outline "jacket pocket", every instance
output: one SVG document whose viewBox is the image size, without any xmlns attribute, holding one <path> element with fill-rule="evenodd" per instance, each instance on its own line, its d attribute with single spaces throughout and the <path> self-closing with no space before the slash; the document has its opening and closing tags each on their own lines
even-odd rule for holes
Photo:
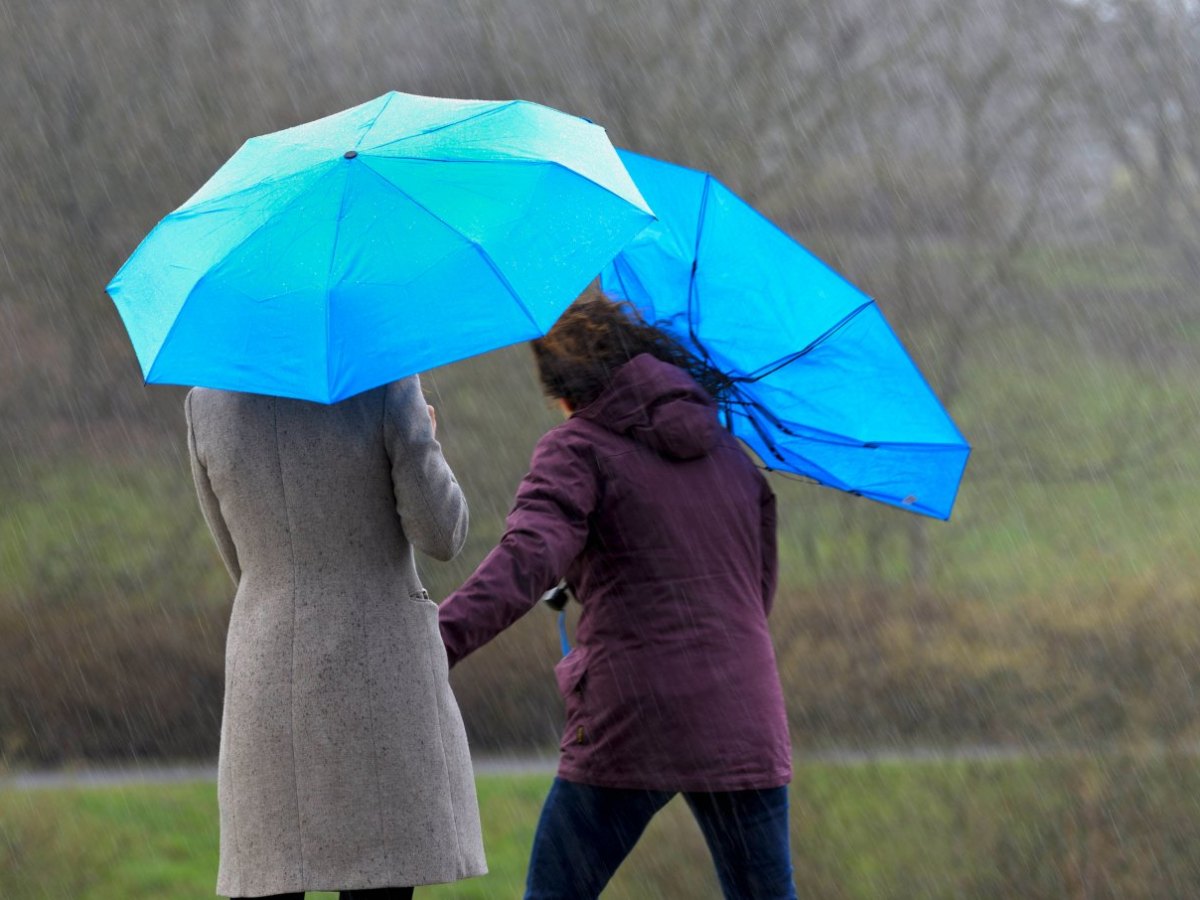
<svg viewBox="0 0 1200 900">
<path fill-rule="evenodd" d="M 585 651 L 577 647 L 567 654 L 554 668 L 557 685 L 564 700 L 566 716 L 566 726 L 560 745 L 561 750 L 566 751 L 569 746 L 588 743 L 591 730 L 586 720 L 584 694 L 587 683 L 588 661 Z"/>
<path fill-rule="evenodd" d="M 572 650 L 555 665 L 554 669 L 556 681 L 561 695 L 565 700 L 569 700 L 573 694 L 582 693 L 587 672 L 587 660 L 586 653 L 578 647 Z"/>
</svg>

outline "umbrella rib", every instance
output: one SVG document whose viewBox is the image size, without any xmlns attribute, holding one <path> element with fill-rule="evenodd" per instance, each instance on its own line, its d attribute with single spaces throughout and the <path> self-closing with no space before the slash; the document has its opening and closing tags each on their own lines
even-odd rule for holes
<svg viewBox="0 0 1200 900">
<path fill-rule="evenodd" d="M 622 270 L 625 268 L 619 256 L 612 261 L 612 266 L 621 290 L 627 302 L 630 302 L 630 293 Z"/>
<path fill-rule="evenodd" d="M 799 433 L 789 428 L 761 402 L 745 396 L 740 390 L 738 394 L 743 398 L 736 404 L 748 408 L 741 411 L 741 415 L 751 421 L 757 428 L 758 424 L 751 413 L 756 412 L 766 419 L 770 425 L 778 429 L 785 435 L 814 443 L 851 448 L 874 448 L 878 446 L 870 442 L 810 426 L 802 426 L 807 433 Z M 763 435 L 764 442 L 769 440 Z"/>
<path fill-rule="evenodd" d="M 179 306 L 171 325 L 155 353 L 154 360 L 144 378 L 148 383 L 161 354 L 177 327 L 184 309 L 191 300 L 198 286 L 207 280 L 214 271 L 269 224 L 285 214 L 309 192 L 302 190 L 283 207 L 256 227 L 247 235 L 230 248 L 212 265 L 204 273 L 193 285 Z M 327 177 L 327 173 L 310 186 L 310 190 Z M 330 169 L 330 173 L 338 171 L 335 167 Z"/>
<path fill-rule="evenodd" d="M 144 375 L 144 383 L 150 384 L 162 355 L 177 327 L 183 312 L 187 305 L 191 300 L 198 287 L 208 279 L 209 272 L 205 272 L 191 287 L 175 314 L 170 327 L 167 331 L 154 354 L 153 360 Z"/>
<path fill-rule="evenodd" d="M 492 271 L 539 334 L 545 334 L 545 329 L 537 321 L 522 299 L 513 287 L 507 278 L 484 248 L 475 241 L 470 241 L 471 245 Z"/>
<path fill-rule="evenodd" d="M 776 416 L 761 401 L 751 398 L 743 391 L 739 391 L 740 401 L 727 401 L 732 405 L 742 406 L 760 413 L 775 427 L 788 436 L 811 442 L 851 448 L 882 449 L 922 449 L 934 452 L 951 452 L 970 447 L 965 443 L 948 443 L 885 441 L 873 441 L 856 438 L 807 425 L 801 426 L 806 433 L 796 432 Z M 750 419 L 750 412 L 743 411 L 741 415 Z"/>
<path fill-rule="evenodd" d="M 853 310 L 802 349 L 765 365 L 749 375 L 737 377 L 737 381 L 756 382 L 784 368 L 812 351 L 850 323 L 856 317 L 870 307 L 876 305 L 874 300 L 869 300 Z"/>
<path fill-rule="evenodd" d="M 780 235 L 803 250 L 812 260 L 849 287 L 858 294 L 868 296 L 844 275 L 823 259 L 815 254 L 808 248 L 762 212 L 743 198 L 721 181 L 706 173 L 721 188 L 730 194 L 732 198 L 740 203 L 748 209 L 752 215 L 763 222 Z"/>
<path fill-rule="evenodd" d="M 733 379 L 744 383 L 755 383 L 789 365 L 807 354 L 826 341 L 870 307 L 877 307 L 876 301 L 870 299 L 850 313 L 803 349 L 769 364 L 748 376 L 743 376 Z M 876 447 L 881 446 L 923 448 L 971 448 L 947 414 L 946 418 L 959 438 L 959 443 L 941 443 L 935 444 L 900 442 L 857 442 L 863 446 Z M 919 369 L 913 363 L 913 369 L 926 387 L 933 394 Z M 792 434 L 781 422 L 776 422 L 777 426 L 786 433 Z"/>
<path fill-rule="evenodd" d="M 408 134 L 368 149 L 368 153 L 378 150 L 418 137 L 455 127 L 479 118 L 496 114 L 520 102 L 516 99 L 505 103 L 472 113 L 460 119 Z"/>
<path fill-rule="evenodd" d="M 380 155 L 380 159 L 401 160 L 422 163 L 438 163 L 530 165 L 545 165 L 559 168 L 628 204 L 637 208 L 637 204 L 613 189 L 596 181 L 590 176 L 560 162 L 550 159 L 534 159 L 519 157 L 508 157 L 493 159 L 453 158 L 395 155 Z M 657 221 L 659 217 L 646 206 L 642 211 L 649 217 L 650 221 Z M 374 151 L 370 149 L 358 155 L 368 159 Z"/>
<path fill-rule="evenodd" d="M 380 108 L 367 124 L 353 147 L 357 150 L 362 144 L 392 101 L 398 94 L 398 92 L 393 91 L 388 93 L 385 101 Z"/>
<path fill-rule="evenodd" d="M 693 257 L 689 276 L 686 319 L 689 339 L 702 355 L 702 362 L 710 372 L 718 373 L 724 382 L 724 387 L 717 393 L 728 393 L 727 389 L 731 386 L 728 379 L 728 375 L 721 370 L 707 347 L 700 339 L 698 334 L 699 320 L 699 307 L 696 286 L 700 249 L 710 192 L 710 186 L 714 180 L 710 174 L 706 173 L 697 218 Z M 727 408 L 726 415 L 727 428 L 730 419 Z"/>
<path fill-rule="evenodd" d="M 706 174 L 698 213 L 693 255 L 688 287 L 688 305 L 687 316 L 689 335 L 693 342 L 704 354 L 706 363 L 715 368 L 711 355 L 697 335 L 698 323 L 698 304 L 696 300 L 696 278 L 699 261 L 700 247 L 709 195 L 710 186 L 712 179 L 711 175 Z"/>
<path fill-rule="evenodd" d="M 817 473 L 805 476 L 823 485 L 849 492 L 850 488 L 848 484 L 835 476 L 826 469 L 800 454 L 793 454 L 807 466 L 810 471 Z M 766 435 L 762 425 L 752 417 L 744 414 L 766 447 L 777 460 L 785 465 L 789 465 L 788 461 L 784 458 L 775 445 Z M 771 471 L 779 471 L 770 469 L 764 462 L 764 467 Z"/>
<path fill-rule="evenodd" d="M 330 159 L 324 159 L 298 170 L 279 176 L 266 178 L 231 192 L 210 197 L 193 206 L 186 201 L 165 218 L 172 218 L 179 213 L 198 211 L 211 204 L 232 198 L 261 186 L 285 181 L 299 175 L 310 172 L 314 169 L 333 161 L 332 155 Z M 553 163 L 548 160 L 530 160 L 514 158 L 487 160 L 437 158 L 425 157 L 387 156 L 388 158 L 447 163 L 459 162 L 495 163 L 499 162 L 518 163 Z M 368 150 L 366 153 L 430 132 L 426 131 L 413 134 Z M 435 132 L 439 128 L 449 127 L 487 113 L 499 111 L 495 109 L 473 115 L 449 124 L 430 130 Z M 356 149 L 365 139 L 366 133 L 356 142 Z M 387 105 L 377 114 L 376 119 L 382 114 Z M 374 119 L 367 127 L 368 131 L 374 124 Z M 250 139 L 258 140 L 268 135 Z"/>
<path fill-rule="evenodd" d="M 812 476 L 780 470 L 772 469 L 768 466 L 760 466 L 766 471 L 784 478 L 790 481 L 837 490 L 852 496 L 863 497 L 909 512 L 916 513 L 943 521 L 948 521 L 949 515 L 940 510 L 919 501 L 907 503 L 902 499 L 882 492 L 869 489 L 858 489 L 840 488 Z M 957 495 L 957 489 L 948 507 L 952 508 Z"/>
<path fill-rule="evenodd" d="M 220 194 L 206 199 L 195 205 L 188 205 L 188 201 L 167 215 L 163 220 L 181 218 L 183 214 L 202 214 L 212 211 L 206 208 L 216 203 L 224 202 L 265 185 L 282 183 L 289 180 L 335 162 L 341 157 L 341 153 L 281 176 L 267 178 L 225 194 Z M 410 156 L 386 156 L 382 158 L 422 162 L 445 163 L 480 163 L 493 164 L 498 163 L 539 165 L 562 165 L 550 160 L 511 158 L 486 160 L 442 158 Z"/>
<path fill-rule="evenodd" d="M 787 463 L 776 446 L 767 435 L 766 431 L 763 427 L 752 414 L 744 411 L 743 415 L 753 428 L 765 446 L 778 461 L 782 463 Z M 727 413 L 727 420 L 731 428 L 732 425 L 732 416 Z"/>
<path fill-rule="evenodd" d="M 544 333 L 543 329 L 496 263 L 477 241 L 467 236 L 416 199 L 400 187 L 367 164 L 365 168 L 391 188 L 458 237 L 473 247 L 514 300 L 522 312 L 539 333 Z"/>
<path fill-rule="evenodd" d="M 347 198 L 349 191 L 349 180 L 353 171 L 347 171 L 343 181 L 338 213 L 334 226 L 335 234 L 325 281 L 324 325 L 325 335 L 324 347 L 325 353 L 326 396 L 332 398 L 333 393 L 331 355 L 331 325 L 330 327 L 332 301 L 330 281 L 336 264 L 341 232 L 341 223 L 344 218 Z"/>
<path fill-rule="evenodd" d="M 279 184 L 309 173 L 332 162 L 328 158 L 320 161 L 280 176 L 266 178 L 225 194 L 216 195 L 205 199 L 194 205 L 189 205 L 190 199 L 164 217 L 163 221 L 172 220 L 183 217 L 183 214 L 196 215 L 204 214 L 213 211 L 207 208 L 221 202 L 226 202 L 243 194 L 267 185 Z"/>
<path fill-rule="evenodd" d="M 784 470 L 774 469 L 762 464 L 760 468 L 767 472 L 771 473 L 790 481 L 794 481 L 809 485 L 826 487 L 826 485 L 818 479 L 811 476 Z"/>
</svg>

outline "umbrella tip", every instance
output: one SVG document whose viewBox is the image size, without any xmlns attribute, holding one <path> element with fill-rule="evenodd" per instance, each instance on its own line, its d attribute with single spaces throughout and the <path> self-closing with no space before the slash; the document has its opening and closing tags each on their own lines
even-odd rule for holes
<svg viewBox="0 0 1200 900">
<path fill-rule="evenodd" d="M 358 155 L 356 150 L 347 150 L 344 154 L 344 158 L 350 160 L 348 159 L 353 159 Z"/>
</svg>

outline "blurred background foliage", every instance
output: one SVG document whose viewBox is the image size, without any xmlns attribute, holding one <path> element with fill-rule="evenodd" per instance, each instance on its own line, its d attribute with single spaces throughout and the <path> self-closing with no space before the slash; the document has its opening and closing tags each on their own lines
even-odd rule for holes
<svg viewBox="0 0 1200 900">
<path fill-rule="evenodd" d="M 976 448 L 952 523 L 940 524 L 779 477 L 784 572 L 772 622 L 797 747 L 1000 744 L 1193 746 L 1200 733 L 1199 460 L 1196 350 L 1200 334 L 1200 9 L 1185 0 L 759 0 L 581 0 L 427 0 L 405 3 L 319 1 L 168 3 L 11 0 L 0 6 L 0 642 L 0 759 L 14 764 L 214 754 L 220 712 L 224 631 L 232 591 L 197 512 L 187 467 L 180 389 L 145 387 L 103 285 L 156 221 L 188 196 L 248 137 L 330 113 L 388 91 L 540 101 L 597 120 L 618 145 L 710 170 L 875 297 Z M 428 374 L 445 449 L 472 503 L 472 535 L 466 552 L 451 565 L 423 564 L 427 584 L 440 597 L 463 579 L 493 543 L 535 440 L 557 418 L 538 394 L 527 349 L 518 347 Z M 553 749 L 561 713 L 550 670 L 558 655 L 552 617 L 539 610 L 455 671 L 454 682 L 475 747 L 484 751 Z"/>
</svg>

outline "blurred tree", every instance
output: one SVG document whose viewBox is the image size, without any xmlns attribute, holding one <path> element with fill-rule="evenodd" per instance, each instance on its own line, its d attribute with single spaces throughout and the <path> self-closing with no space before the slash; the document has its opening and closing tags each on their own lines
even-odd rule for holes
<svg viewBox="0 0 1200 900">
<path fill-rule="evenodd" d="M 1127 184 L 1122 194 L 1122 207 L 1113 209 L 1117 229 L 1133 227 L 1154 243 L 1175 253 L 1188 278 L 1200 275 L 1200 102 L 1196 97 L 1200 87 L 1200 9 L 1187 0 L 1115 0 L 1105 6 L 1106 15 L 1098 18 L 1101 30 L 1096 53 L 1089 57 L 1087 108 L 1098 130 L 1121 164 Z"/>
</svg>

